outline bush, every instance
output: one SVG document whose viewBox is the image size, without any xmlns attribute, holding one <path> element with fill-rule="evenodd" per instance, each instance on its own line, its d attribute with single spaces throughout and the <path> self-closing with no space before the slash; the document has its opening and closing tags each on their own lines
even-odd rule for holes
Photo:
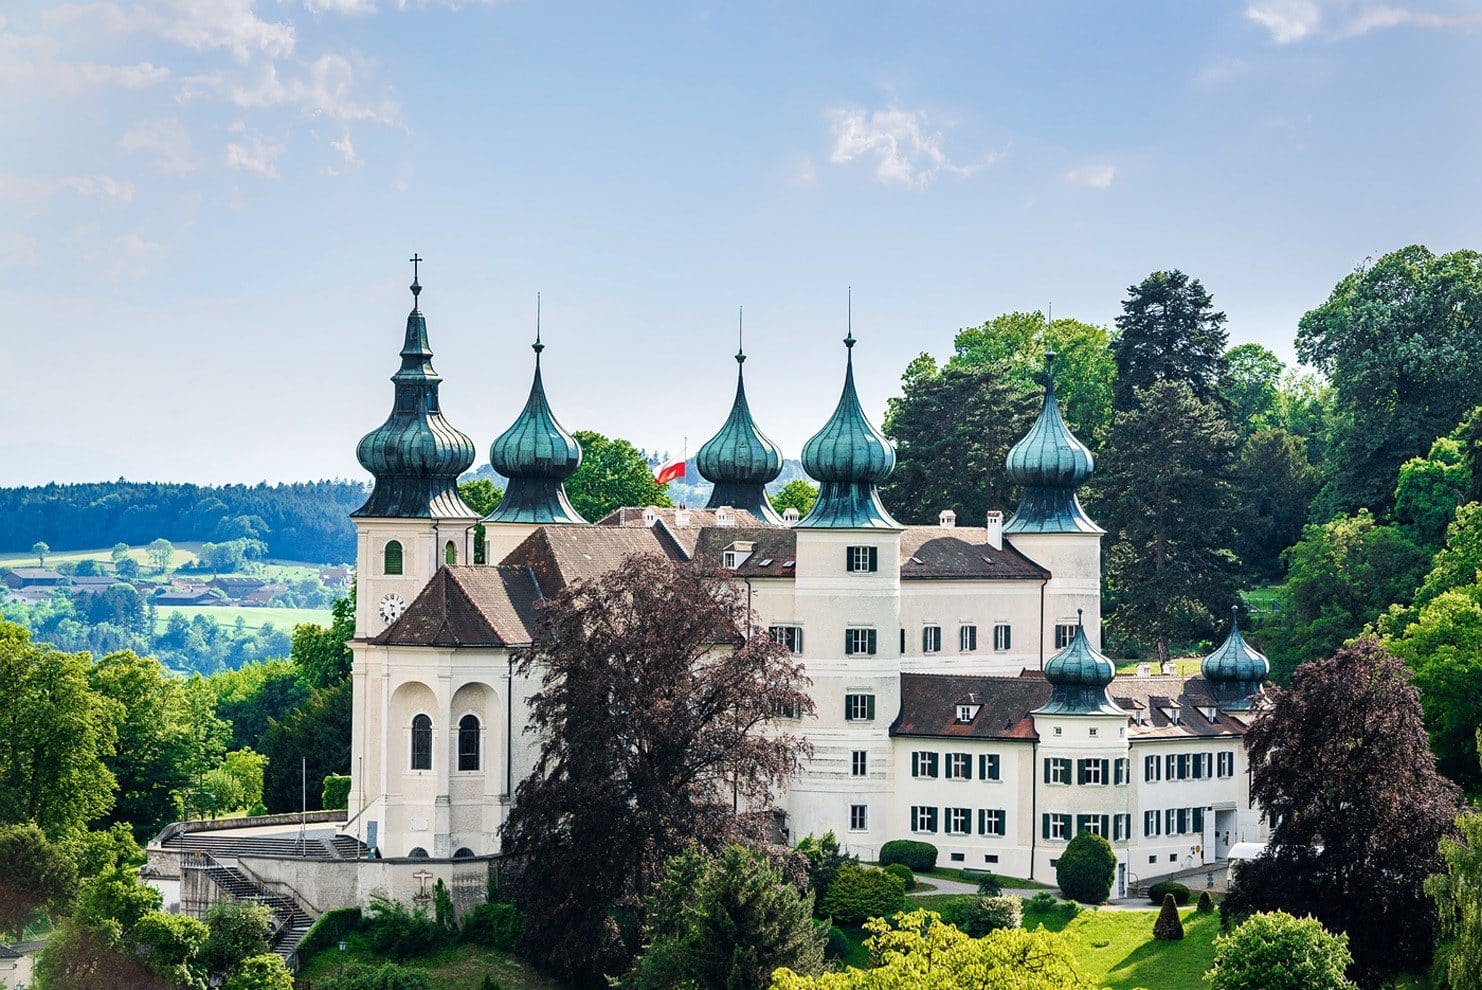
<svg viewBox="0 0 1482 990">
<path fill-rule="evenodd" d="M 348 775 L 326 775 L 323 780 L 321 799 L 323 809 L 348 809 L 348 796 L 352 778 Z"/>
<path fill-rule="evenodd" d="M 1071 839 L 1059 857 L 1056 866 L 1056 879 L 1063 896 L 1071 900 L 1095 904 L 1107 901 L 1115 877 L 1117 857 L 1107 840 L 1089 831 L 1082 832 Z"/>
<path fill-rule="evenodd" d="M 208 909 L 205 920 L 209 929 L 209 934 L 202 952 L 203 962 L 211 973 L 225 973 L 233 970 L 246 959 L 268 953 L 273 921 L 272 913 L 265 905 L 247 902 L 217 902 Z"/>
<path fill-rule="evenodd" d="M 1352 990 L 1353 985 L 1344 974 L 1352 962 L 1347 935 L 1330 934 L 1313 918 L 1298 919 L 1282 912 L 1255 914 L 1229 934 L 1215 938 L 1213 966 L 1205 976 L 1212 990 L 1237 990 L 1248 987 L 1259 987 L 1263 990 Z"/>
<path fill-rule="evenodd" d="M 978 878 L 978 895 L 986 897 L 997 897 L 1002 895 L 1002 886 L 995 874 L 991 872 L 985 872 Z"/>
<path fill-rule="evenodd" d="M 891 840 L 883 844 L 880 853 L 880 863 L 885 866 L 894 863 L 903 863 L 917 873 L 929 872 L 935 868 L 938 852 L 937 848 L 931 843 L 915 840 Z"/>
<path fill-rule="evenodd" d="M 1208 914 L 1214 912 L 1214 903 L 1210 894 L 1207 890 L 1200 893 L 1196 907 L 1196 911 L 1201 914 Z"/>
<path fill-rule="evenodd" d="M 1191 896 L 1191 890 L 1183 884 L 1173 881 L 1163 881 L 1152 885 L 1149 889 L 1150 902 L 1154 904 L 1161 904 L 1165 896 L 1171 894 L 1174 898 L 1177 905 L 1182 906 L 1187 904 Z"/>
<path fill-rule="evenodd" d="M 870 918 L 887 917 L 901 910 L 904 905 L 905 884 L 899 877 L 879 869 L 850 865 L 841 867 L 826 894 L 820 911 L 822 915 L 847 924 L 858 924 Z"/>
<path fill-rule="evenodd" d="M 1162 905 L 1153 928 L 1153 935 L 1156 940 L 1165 941 L 1175 941 L 1184 939 L 1184 930 L 1176 905 L 1174 895 L 1170 893 L 1166 893 L 1163 898 Z"/>
<path fill-rule="evenodd" d="M 795 848 L 806 864 L 809 884 L 815 896 L 815 906 L 820 903 L 841 866 L 858 863 L 858 857 L 843 852 L 834 833 L 830 830 L 820 837 L 809 835 L 800 840 Z"/>
<path fill-rule="evenodd" d="M 904 882 L 908 890 L 916 884 L 916 876 L 909 866 L 903 863 L 896 862 L 888 864 L 884 868 L 885 872 L 898 877 Z"/>
<path fill-rule="evenodd" d="M 837 925 L 829 925 L 825 950 L 826 958 L 832 960 L 841 960 L 847 957 L 852 950 L 853 944 L 844 932 Z"/>
<path fill-rule="evenodd" d="M 1027 901 L 1029 911 L 1038 914 L 1046 913 L 1055 907 L 1057 900 L 1051 893 L 1041 891 Z"/>
<path fill-rule="evenodd" d="M 962 931 L 975 938 L 981 937 L 992 931 L 1021 928 L 1022 919 L 1022 904 L 1017 897 L 970 897 L 960 920 L 953 923 Z"/>
<path fill-rule="evenodd" d="M 1078 916 L 1083 910 L 1080 904 L 1074 901 L 1064 901 L 1057 906 L 1057 911 L 1061 916 L 1067 920 L 1072 920 Z"/>
<path fill-rule="evenodd" d="M 345 908 L 325 912 L 314 924 L 299 945 L 297 955 L 300 965 L 306 963 L 315 955 L 328 948 L 337 947 L 339 941 L 346 938 L 360 927 L 362 922 L 362 914 L 360 908 Z"/>
<path fill-rule="evenodd" d="M 421 972 L 391 963 L 387 963 L 378 967 L 356 966 L 348 967 L 342 975 L 334 976 L 315 982 L 316 990 L 321 987 L 325 990 L 430 990 L 429 978 Z"/>
<path fill-rule="evenodd" d="M 525 929 L 525 917 L 518 907 L 509 903 L 485 903 L 474 908 L 464 917 L 462 934 L 463 940 L 508 952 L 515 952 L 523 938 Z"/>
<path fill-rule="evenodd" d="M 368 943 L 375 952 L 399 962 L 427 953 L 452 941 L 453 933 L 429 916 L 425 908 L 409 909 L 405 904 L 373 895 L 363 924 Z"/>
<path fill-rule="evenodd" d="M 223 990 L 294 990 L 294 981 L 282 958 L 274 953 L 264 953 L 245 958 L 236 966 L 235 971 L 225 982 Z"/>
</svg>

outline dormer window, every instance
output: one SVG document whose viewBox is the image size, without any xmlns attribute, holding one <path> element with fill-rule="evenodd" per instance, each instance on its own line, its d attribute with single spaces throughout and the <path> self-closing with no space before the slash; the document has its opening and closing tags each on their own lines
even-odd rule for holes
<svg viewBox="0 0 1482 990">
<path fill-rule="evenodd" d="M 722 566 L 727 569 L 734 570 L 739 569 L 751 555 L 755 545 L 753 541 L 736 541 L 724 550 L 722 554 Z"/>
<path fill-rule="evenodd" d="M 655 507 L 648 507 L 643 510 L 643 525 L 652 528 L 658 519 L 658 514 Z"/>
<path fill-rule="evenodd" d="M 956 720 L 958 724 L 971 724 L 976 717 L 981 706 L 976 704 L 962 703 L 957 705 Z"/>
<path fill-rule="evenodd" d="M 1218 709 L 1214 707 L 1200 706 L 1198 709 L 1205 719 L 1211 723 L 1216 723 L 1218 718 Z"/>
<path fill-rule="evenodd" d="M 1176 725 L 1181 724 L 1181 709 L 1176 706 L 1171 707 L 1164 707 L 1160 709 L 1163 714 L 1168 720 L 1172 724 Z"/>
</svg>

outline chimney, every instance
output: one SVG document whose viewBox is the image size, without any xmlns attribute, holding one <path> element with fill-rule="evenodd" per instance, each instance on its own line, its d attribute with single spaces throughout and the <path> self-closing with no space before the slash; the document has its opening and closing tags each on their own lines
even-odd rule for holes
<svg viewBox="0 0 1482 990">
<path fill-rule="evenodd" d="M 997 509 L 987 512 L 986 520 L 987 542 L 995 549 L 1000 551 L 1003 547 L 1003 513 Z"/>
<path fill-rule="evenodd" d="M 1148 677 L 1150 674 L 1150 664 L 1143 662 L 1136 665 L 1136 676 L 1141 677 Z"/>
<path fill-rule="evenodd" d="M 682 508 L 675 511 L 675 523 L 677 528 L 687 528 L 690 524 L 691 515 L 688 509 Z"/>
<path fill-rule="evenodd" d="M 646 507 L 643 511 L 643 521 L 644 525 L 651 528 L 658 519 L 658 515 L 656 507 Z"/>
<path fill-rule="evenodd" d="M 940 512 L 939 517 L 939 525 L 944 528 L 951 528 L 955 527 L 956 519 L 956 514 L 954 510 L 950 509 L 945 509 Z"/>
<path fill-rule="evenodd" d="M 783 520 L 786 525 L 794 525 L 799 521 L 800 517 L 798 510 L 794 507 L 787 507 L 783 513 Z"/>
<path fill-rule="evenodd" d="M 718 526 L 727 527 L 733 527 L 736 523 L 733 506 L 721 506 L 716 511 L 716 522 Z"/>
<path fill-rule="evenodd" d="M 1174 662 L 1170 660 L 1168 661 L 1164 661 L 1161 666 L 1161 673 L 1166 676 L 1170 676 L 1176 674 L 1176 668 Z"/>
</svg>

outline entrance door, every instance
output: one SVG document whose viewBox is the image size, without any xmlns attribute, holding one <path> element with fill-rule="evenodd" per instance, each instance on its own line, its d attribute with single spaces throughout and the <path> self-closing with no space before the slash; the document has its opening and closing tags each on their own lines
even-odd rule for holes
<svg viewBox="0 0 1482 990">
<path fill-rule="evenodd" d="M 1117 882 L 1118 898 L 1125 898 L 1127 895 L 1127 864 L 1119 861 L 1117 873 L 1118 878 Z"/>
</svg>

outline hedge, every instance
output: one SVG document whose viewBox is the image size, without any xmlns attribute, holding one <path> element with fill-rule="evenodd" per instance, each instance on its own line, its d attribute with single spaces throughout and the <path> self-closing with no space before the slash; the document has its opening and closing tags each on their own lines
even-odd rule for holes
<svg viewBox="0 0 1482 990">
<path fill-rule="evenodd" d="M 526 924 L 524 915 L 515 904 L 496 902 L 479 905 L 470 910 L 463 918 L 462 939 L 508 952 L 514 952 L 523 940 Z"/>
<path fill-rule="evenodd" d="M 905 883 L 908 890 L 916 883 L 915 874 L 908 865 L 897 862 L 888 864 L 884 867 L 884 871 L 900 878 Z"/>
<path fill-rule="evenodd" d="M 351 784 L 351 777 L 347 775 L 326 775 L 323 780 L 321 799 L 321 807 L 325 809 L 346 809 L 348 805 L 348 796 Z"/>
<path fill-rule="evenodd" d="M 930 843 L 916 840 L 893 840 L 885 842 L 880 851 L 880 863 L 884 866 L 894 863 L 901 863 L 909 867 L 916 873 L 927 873 L 935 868 L 938 852 L 937 847 Z"/>
<path fill-rule="evenodd" d="M 324 913 L 313 925 L 299 944 L 296 955 L 301 966 L 318 953 L 327 949 L 337 948 L 339 941 L 347 937 L 358 929 L 362 921 L 361 910 L 357 907 L 332 910 Z"/>
<path fill-rule="evenodd" d="M 1165 894 L 1172 894 L 1177 905 L 1182 906 L 1187 904 L 1191 895 L 1190 889 L 1183 884 L 1173 881 L 1164 881 L 1153 884 L 1149 889 L 1149 899 L 1152 904 L 1161 904 Z"/>
<path fill-rule="evenodd" d="M 852 865 L 841 867 L 825 894 L 819 912 L 822 916 L 831 918 L 837 923 L 858 924 L 870 918 L 890 916 L 904 907 L 905 882 L 900 878 L 883 870 Z"/>
</svg>

